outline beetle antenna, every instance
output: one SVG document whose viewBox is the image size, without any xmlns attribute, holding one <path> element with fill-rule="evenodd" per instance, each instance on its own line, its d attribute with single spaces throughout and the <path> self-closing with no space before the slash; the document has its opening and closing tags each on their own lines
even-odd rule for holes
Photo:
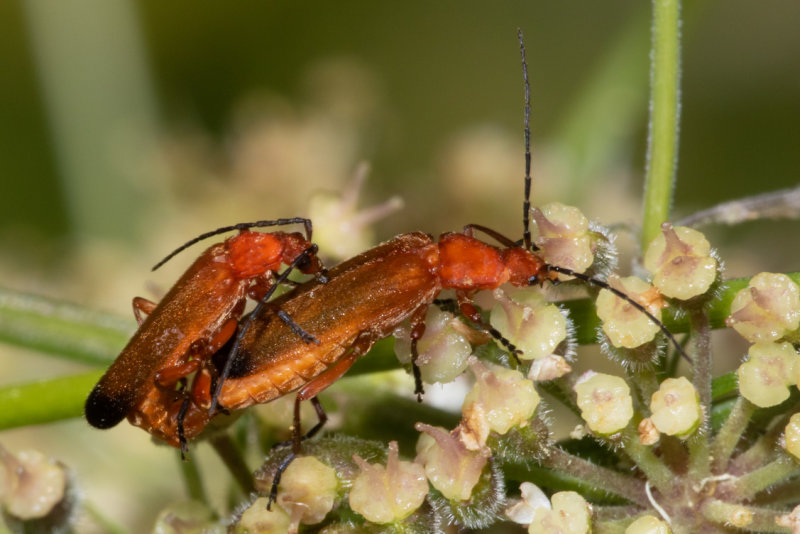
<svg viewBox="0 0 800 534">
<path fill-rule="evenodd" d="M 523 204 L 523 222 L 524 230 L 523 239 L 526 250 L 536 250 L 538 247 L 532 247 L 531 233 L 530 228 L 530 212 L 531 206 L 530 199 L 531 187 L 532 183 L 531 172 L 530 131 L 529 123 L 530 115 L 530 89 L 523 32 L 518 27 L 518 37 L 519 41 L 524 85 L 524 133 L 525 155 L 524 199 Z"/>
<path fill-rule="evenodd" d="M 618 297 L 624 300 L 636 309 L 645 315 L 655 324 L 656 324 L 674 346 L 677 351 L 690 365 L 693 361 L 685 351 L 681 345 L 664 324 L 642 305 L 623 292 L 611 286 L 606 282 L 572 270 L 568 268 L 556 266 L 547 265 L 546 270 L 572 276 L 592 285 L 609 291 Z"/>
<path fill-rule="evenodd" d="M 297 218 L 283 218 L 275 220 L 263 220 L 246 223 L 239 223 L 234 225 L 218 228 L 209 232 L 204 233 L 188 241 L 173 251 L 154 266 L 151 270 L 154 271 L 163 265 L 176 255 L 191 246 L 201 241 L 214 236 L 234 230 L 243 231 L 252 228 L 256 228 L 297 224 L 303 224 L 306 232 L 307 240 L 311 242 L 312 228 L 311 219 L 295 217 Z"/>
</svg>

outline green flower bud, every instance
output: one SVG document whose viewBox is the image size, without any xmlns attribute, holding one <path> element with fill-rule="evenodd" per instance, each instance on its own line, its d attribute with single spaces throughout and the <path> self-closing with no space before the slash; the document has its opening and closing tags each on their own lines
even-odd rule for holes
<svg viewBox="0 0 800 534">
<path fill-rule="evenodd" d="M 577 403 L 581 411 L 581 416 L 592 431 L 601 436 L 609 436 L 625 428 L 633 416 L 633 409 L 630 389 L 625 380 L 620 377 L 601 373 L 596 373 L 589 371 L 582 376 L 573 388 L 577 394 Z"/>
<path fill-rule="evenodd" d="M 707 291 L 717 276 L 717 260 L 712 256 L 710 245 L 702 233 L 687 227 L 674 227 L 669 223 L 663 223 L 661 233 L 649 244 L 644 257 L 644 267 L 653 274 L 653 284 L 666 296 L 683 300 L 687 300 Z"/>
<path fill-rule="evenodd" d="M 749 359 L 739 366 L 737 373 L 739 384 L 739 390 L 742 396 L 757 406 L 762 407 L 768 407 L 778 405 L 789 397 L 789 386 L 796 382 L 800 368 L 800 359 L 796 351 L 790 343 L 770 343 L 766 342 L 752 345 L 748 351 Z"/>
<path fill-rule="evenodd" d="M 445 497 L 452 501 L 465 501 L 469 499 L 473 489 L 480 479 L 481 473 L 491 452 L 486 448 L 476 451 L 468 450 L 464 444 L 451 433 L 440 427 L 434 427 L 418 422 L 415 427 L 418 431 L 423 432 L 418 441 L 416 462 L 424 465 L 426 475 L 431 484 Z"/>
<path fill-rule="evenodd" d="M 548 302 L 542 294 L 534 288 L 524 288 L 506 294 L 502 289 L 492 292 L 498 304 L 491 310 L 489 323 L 522 352 L 519 357 L 525 360 L 540 359 L 550 356 L 567 337 L 567 319 L 558 307 Z"/>
<path fill-rule="evenodd" d="M 332 508 L 337 495 L 338 483 L 336 472 L 333 468 L 323 463 L 313 456 L 297 457 L 283 473 L 279 487 L 277 502 L 294 520 L 296 515 L 300 515 L 299 522 L 305 524 L 315 524 L 321 522 Z"/>
<path fill-rule="evenodd" d="M 650 419 L 659 432 L 673 436 L 686 437 L 698 428 L 701 420 L 702 412 L 699 401 L 699 397 L 692 383 L 684 377 L 666 379 L 660 385 L 659 390 L 653 393 L 650 404 L 651 415 Z"/>
<path fill-rule="evenodd" d="M 592 265 L 596 248 L 595 238 L 589 227 L 589 221 L 577 208 L 554 202 L 545 205 L 540 208 L 532 208 L 531 212 L 533 220 L 532 231 L 534 242 L 539 248 L 543 257 L 548 264 L 564 267 L 582 273 Z M 559 275 L 563 279 L 569 279 L 569 276 Z"/>
<path fill-rule="evenodd" d="M 438 382 L 445 383 L 450 382 L 463 373 L 467 366 L 467 359 L 472 352 L 472 347 L 462 328 L 463 324 L 450 313 L 443 311 L 433 305 L 427 310 L 425 322 L 425 333 L 417 344 L 418 357 L 417 364 L 419 366 L 423 382 L 431 384 Z M 410 325 L 406 323 L 394 331 L 395 341 L 395 353 L 400 361 L 407 364 L 411 362 L 411 342 Z"/>
<path fill-rule="evenodd" d="M 800 325 L 800 289 L 787 275 L 772 273 L 760 273 L 753 277 L 746 288 L 738 292 L 731 304 L 731 314 L 726 320 L 726 325 L 733 328 L 746 339 L 754 343 L 772 341 L 776 341 L 797 330 Z"/>
<path fill-rule="evenodd" d="M 379 524 L 392 523 L 406 518 L 421 506 L 429 490 L 424 468 L 419 464 L 398 460 L 398 442 L 392 441 L 389 445 L 388 459 L 385 467 L 380 463 L 370 464 L 357 455 L 352 456 L 360 468 L 360 472 L 355 479 L 349 495 L 350 508 L 365 517 L 368 521 Z"/>
<path fill-rule="evenodd" d="M 599 293 L 596 303 L 597 316 L 603 321 L 602 329 L 614 347 L 634 348 L 653 340 L 660 329 L 658 325 L 628 302 L 618 297 L 606 289 L 602 289 Z M 656 289 L 649 284 L 636 277 L 630 277 L 620 278 L 613 276 L 607 280 L 610 286 L 621 291 L 643 306 L 660 321 L 661 315 L 661 309 L 664 305 L 660 295 Z"/>
</svg>

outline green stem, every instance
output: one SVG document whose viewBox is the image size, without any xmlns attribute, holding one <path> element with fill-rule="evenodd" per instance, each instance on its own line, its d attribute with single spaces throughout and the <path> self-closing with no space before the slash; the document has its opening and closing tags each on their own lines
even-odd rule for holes
<svg viewBox="0 0 800 534">
<path fill-rule="evenodd" d="M 83 510 L 102 531 L 108 534 L 130 534 L 130 531 L 110 519 L 91 502 L 87 500 L 83 500 L 81 506 Z M 1 530 L 0 530 L 0 532 L 6 532 Z"/>
<path fill-rule="evenodd" d="M 642 406 L 648 407 L 653 394 L 658 390 L 659 384 L 653 364 L 645 364 L 637 366 L 628 373 L 630 383 L 633 384 L 635 389 L 638 393 L 638 399 Z"/>
<path fill-rule="evenodd" d="M 742 397 L 738 397 L 730 414 L 714 439 L 711 450 L 711 456 L 713 459 L 713 472 L 720 473 L 727 467 L 730 458 L 733 452 L 748 424 L 756 408 L 754 405 Z"/>
<path fill-rule="evenodd" d="M 733 500 L 738 501 L 745 501 L 750 499 L 759 493 L 782 481 L 786 481 L 800 473 L 800 468 L 794 460 L 785 455 L 781 455 L 776 459 L 762 467 L 738 478 L 732 485 Z"/>
<path fill-rule="evenodd" d="M 678 143 L 679 112 L 680 60 L 680 0 L 653 0 L 653 21 L 652 34 L 650 115 L 645 178 L 645 192 L 642 234 L 642 250 L 646 249 L 651 240 L 659 233 L 661 223 L 668 220 L 676 171 Z"/>
<path fill-rule="evenodd" d="M 248 495 L 254 491 L 253 476 L 252 472 L 245 462 L 239 450 L 228 433 L 220 433 L 215 435 L 208 440 L 212 447 L 229 470 L 234 479 L 244 495 Z"/>
<path fill-rule="evenodd" d="M 675 477 L 669 468 L 665 465 L 663 461 L 654 454 L 651 448 L 641 444 L 636 429 L 629 425 L 623 432 L 623 437 L 625 444 L 624 451 L 637 465 L 639 469 L 643 472 L 650 483 L 653 486 L 661 493 L 667 493 L 672 485 Z"/>
<path fill-rule="evenodd" d="M 569 474 L 582 481 L 602 489 L 606 492 L 620 496 L 641 506 L 647 506 L 647 501 L 644 490 L 644 486 L 641 482 L 629 476 L 600 466 L 576 456 L 572 455 L 557 447 L 548 448 L 548 456 L 542 460 L 541 465 L 548 468 Z"/>
<path fill-rule="evenodd" d="M 701 407 L 701 416 L 702 420 L 698 429 L 688 441 L 690 456 L 689 473 L 693 480 L 698 481 L 708 477 L 710 473 L 710 455 L 709 451 L 711 402 L 712 398 L 712 359 L 710 335 L 711 331 L 708 315 L 703 306 L 699 306 L 689 312 L 694 343 L 693 374 L 693 383 L 698 395 Z"/>
<path fill-rule="evenodd" d="M 770 533 L 789 533 L 789 529 L 777 526 L 775 522 L 776 518 L 787 513 L 783 511 L 731 503 L 715 499 L 707 499 L 699 510 L 706 519 L 723 527 L 739 526 L 749 532 Z M 739 524 L 741 522 L 747 524 Z"/>
<path fill-rule="evenodd" d="M 202 478 L 196 462 L 189 460 L 182 460 L 178 454 L 179 467 L 183 478 L 187 493 L 190 499 L 201 502 L 210 507 L 208 497 L 202 482 Z"/>
<path fill-rule="evenodd" d="M 116 356 L 124 345 L 134 329 L 134 322 L 105 313 L 49 298 L 17 292 L 0 287 L 0 342 L 60 356 L 64 358 L 104 366 L 109 364 Z"/>
<path fill-rule="evenodd" d="M 17 427 L 50 422 L 82 416 L 86 397 L 102 375 L 103 371 L 93 371 L 88 373 L 33 382 L 25 384 L 8 386 L 0 389 L 0 430 Z"/>
</svg>

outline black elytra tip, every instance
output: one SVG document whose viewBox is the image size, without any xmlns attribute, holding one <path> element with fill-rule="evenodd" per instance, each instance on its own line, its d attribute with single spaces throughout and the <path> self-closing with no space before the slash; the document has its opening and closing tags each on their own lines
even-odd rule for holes
<svg viewBox="0 0 800 534">
<path fill-rule="evenodd" d="M 130 409 L 129 404 L 118 398 L 109 396 L 102 391 L 96 386 L 90 394 L 86 401 L 84 411 L 87 422 L 94 427 L 100 429 L 106 429 L 114 427 L 125 418 Z"/>
</svg>

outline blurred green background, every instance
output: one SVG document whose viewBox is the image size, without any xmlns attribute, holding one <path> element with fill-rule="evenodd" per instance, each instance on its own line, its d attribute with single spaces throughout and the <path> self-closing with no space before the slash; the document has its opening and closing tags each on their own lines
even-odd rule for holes
<svg viewBox="0 0 800 534">
<path fill-rule="evenodd" d="M 222 2 L 87 0 L 60 2 L 0 2 L 0 251 L 2 286 L 67 300 L 129 316 L 132 296 L 159 296 L 191 261 L 191 251 L 154 275 L 148 270 L 158 259 L 190 237 L 217 226 L 256 219 L 308 215 L 310 198 L 318 190 L 343 191 L 360 160 L 369 161 L 373 168 L 358 205 L 367 207 L 399 194 L 406 208 L 374 225 L 373 241 L 417 229 L 435 234 L 477 222 L 518 237 L 522 195 L 522 81 L 516 28 L 525 31 L 533 104 L 534 204 L 554 200 L 578 205 L 591 219 L 637 225 L 646 143 L 650 3 L 639 0 L 492 2 Z M 685 2 L 681 134 L 675 213 L 679 217 L 726 200 L 797 185 L 800 174 L 800 2 L 705 1 Z M 727 263 L 729 276 L 746 276 L 761 270 L 798 271 L 797 222 L 764 222 L 708 230 Z M 90 432 L 78 421 L 53 426 L 78 435 L 68 448 L 93 448 L 104 470 L 131 453 L 114 447 L 143 447 L 148 438 L 136 430 L 122 438 Z M 4 383 L 65 372 L 48 359 L 3 347 L 0 352 Z M 39 434 L 5 433 L 15 445 L 48 442 L 45 428 Z M 132 524 L 148 525 L 151 516 L 134 506 Z M 158 490 L 144 500 L 161 503 Z"/>
</svg>

